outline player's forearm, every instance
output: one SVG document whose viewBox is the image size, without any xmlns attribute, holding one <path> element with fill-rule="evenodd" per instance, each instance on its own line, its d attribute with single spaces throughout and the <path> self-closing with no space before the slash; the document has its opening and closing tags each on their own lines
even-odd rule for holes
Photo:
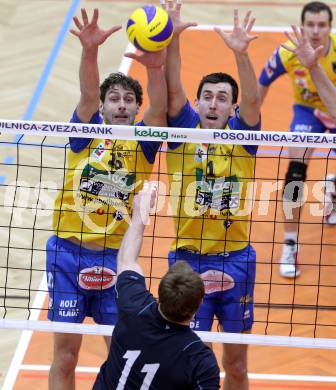
<svg viewBox="0 0 336 390">
<path fill-rule="evenodd" d="M 258 100 L 258 85 L 256 77 L 253 66 L 251 62 L 247 53 L 241 54 L 235 54 L 239 77 L 240 81 L 241 93 L 241 100 L 249 104 L 255 104 Z"/>
<path fill-rule="evenodd" d="M 322 101 L 326 107 L 330 115 L 336 120 L 336 87 L 327 76 L 323 69 L 318 65 L 310 69 L 310 73 L 313 81 L 317 89 L 319 95 Z"/>
<path fill-rule="evenodd" d="M 128 269 L 135 270 L 141 274 L 141 268 L 137 261 L 142 246 L 143 240 L 143 236 L 145 227 L 142 222 L 135 222 L 133 219 L 131 224 L 128 228 L 123 238 L 120 248 L 118 252 L 118 258 L 117 273 L 119 274 L 123 271 Z"/>
<path fill-rule="evenodd" d="M 181 62 L 180 45 L 179 38 L 174 38 L 170 44 L 167 49 L 166 70 L 166 74 L 168 93 L 168 112 L 169 116 L 173 117 L 177 115 L 183 107 L 186 101 L 186 98 L 181 78 Z"/>
<path fill-rule="evenodd" d="M 167 106 L 167 88 L 165 76 L 163 67 L 157 67 L 155 68 L 147 68 L 147 78 L 148 76 L 147 90 L 149 101 L 149 106 L 146 112 L 144 117 L 144 121 L 146 125 L 158 126 L 166 126 Z"/>
<path fill-rule="evenodd" d="M 241 94 L 240 107 L 240 112 L 241 116 L 245 123 L 251 126 L 255 125 L 259 122 L 260 105 L 260 101 L 258 91 L 258 84 L 254 70 L 254 69 L 247 53 L 241 54 L 235 54 L 236 61 L 239 75 L 240 83 Z"/>
<path fill-rule="evenodd" d="M 268 93 L 269 88 L 270 87 L 262 85 L 259 81 L 258 86 L 258 93 L 260 105 L 262 105 Z"/>
<path fill-rule="evenodd" d="M 77 112 L 81 119 L 89 120 L 96 110 L 98 109 L 100 100 L 99 89 L 99 74 L 97 58 L 98 56 L 98 47 L 91 49 L 83 49 L 80 66 L 79 72 L 80 86 L 80 91 L 81 93 L 79 105 L 77 111 L 81 112 Z M 82 118 L 80 114 L 87 116 L 87 118 Z"/>
</svg>

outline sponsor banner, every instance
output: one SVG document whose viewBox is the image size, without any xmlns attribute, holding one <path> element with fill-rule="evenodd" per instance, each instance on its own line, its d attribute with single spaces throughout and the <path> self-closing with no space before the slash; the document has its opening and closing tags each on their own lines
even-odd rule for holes
<svg viewBox="0 0 336 390">
<path fill-rule="evenodd" d="M 312 133 L 263 131 L 202 129 L 174 128 L 143 127 L 133 126 L 81 124 L 70 123 L 52 122 L 13 121 L 0 119 L 0 134 L 20 134 L 49 136 L 101 138 L 128 140 L 183 142 L 223 144 L 252 145 L 284 146 L 299 147 L 321 147 L 332 148 L 336 147 L 336 134 L 322 134 Z"/>
</svg>

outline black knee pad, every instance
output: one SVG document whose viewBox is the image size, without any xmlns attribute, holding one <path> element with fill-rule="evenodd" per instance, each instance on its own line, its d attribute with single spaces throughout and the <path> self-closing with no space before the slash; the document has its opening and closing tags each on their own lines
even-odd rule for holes
<svg viewBox="0 0 336 390">
<path fill-rule="evenodd" d="M 295 202 L 301 199 L 304 183 L 306 179 L 306 175 L 307 165 L 304 163 L 296 161 L 290 161 L 288 169 L 285 178 L 285 184 L 283 194 L 283 198 L 288 201 Z"/>
</svg>

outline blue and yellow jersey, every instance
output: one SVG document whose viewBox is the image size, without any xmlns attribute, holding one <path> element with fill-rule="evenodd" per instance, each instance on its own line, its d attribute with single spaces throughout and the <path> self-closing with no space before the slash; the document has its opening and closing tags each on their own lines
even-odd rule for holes
<svg viewBox="0 0 336 390">
<path fill-rule="evenodd" d="M 251 213 L 249 200 L 251 199 L 253 187 L 256 148 L 250 146 L 230 145 L 185 143 L 175 145 L 169 144 L 167 155 L 167 168 L 169 173 L 171 206 L 176 232 L 176 238 L 172 245 L 172 250 L 183 247 L 203 253 L 218 253 L 243 249 L 249 243 L 249 221 Z M 172 127 L 199 127 L 199 116 L 190 106 L 189 101 L 179 115 L 168 122 Z M 253 128 L 245 124 L 239 116 L 239 108 L 234 117 L 230 118 L 225 129 L 255 130 L 260 128 L 260 123 Z"/>
<path fill-rule="evenodd" d="M 56 235 L 65 239 L 73 237 L 84 243 L 93 243 L 100 246 L 118 249 L 131 217 L 131 206 L 134 193 L 141 189 L 143 180 L 148 179 L 150 175 L 156 154 L 151 154 L 150 147 L 146 149 L 147 144 L 134 141 L 128 141 L 101 139 L 78 139 L 74 138 L 69 140 L 71 147 L 67 155 L 67 167 L 65 171 L 64 184 L 55 201 L 55 209 L 53 217 L 53 228 Z M 97 111 L 89 123 L 102 124 L 102 119 Z M 71 122 L 81 122 L 75 112 Z"/>
<path fill-rule="evenodd" d="M 279 47 L 269 59 L 262 71 L 259 80 L 260 84 L 267 86 L 269 85 L 281 75 L 287 72 L 291 79 L 294 91 L 294 104 L 299 104 L 301 105 L 319 109 L 326 112 L 327 110 L 320 98 L 317 92 L 317 90 L 311 78 L 309 70 L 302 65 L 295 54 L 281 47 Z M 328 52 L 326 56 L 320 58 L 319 62 L 322 67 L 333 84 L 336 84 L 336 36 L 332 34 L 330 36 L 330 43 Z M 287 40 L 286 45 L 293 47 L 293 44 Z"/>
</svg>

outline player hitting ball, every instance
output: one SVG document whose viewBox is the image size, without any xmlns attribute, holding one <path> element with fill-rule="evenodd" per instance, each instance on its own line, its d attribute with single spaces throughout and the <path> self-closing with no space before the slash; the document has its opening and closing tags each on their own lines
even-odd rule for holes
<svg viewBox="0 0 336 390">
<path fill-rule="evenodd" d="M 148 222 L 150 210 L 154 205 L 158 189 L 146 181 L 143 188 L 134 199 L 132 221 L 122 241 L 118 256 L 117 281 L 116 288 L 119 317 L 115 328 L 108 358 L 101 368 L 92 390 L 123 389 L 131 390 L 140 389 L 180 390 L 203 389 L 212 390 L 219 389 L 219 369 L 213 353 L 190 328 L 189 324 L 200 305 L 204 296 L 204 285 L 200 276 L 185 262 L 181 261 L 172 266 L 162 279 L 159 286 L 157 302 L 146 288 L 145 278 L 138 259 L 142 244 L 145 226 Z"/>
</svg>

